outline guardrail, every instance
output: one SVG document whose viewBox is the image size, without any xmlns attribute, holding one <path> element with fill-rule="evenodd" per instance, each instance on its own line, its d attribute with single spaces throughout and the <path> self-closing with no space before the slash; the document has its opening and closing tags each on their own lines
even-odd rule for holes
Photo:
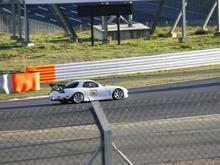
<svg viewBox="0 0 220 165">
<path fill-rule="evenodd" d="M 220 64 L 220 50 L 218 47 L 217 49 L 213 49 L 192 51 L 177 53 L 158 55 L 147 56 L 128 58 L 124 58 L 118 59 L 97 61 L 83 62 L 64 64 L 55 64 L 54 67 L 52 65 L 48 65 L 48 70 L 45 66 L 27 67 L 27 72 L 31 72 L 35 71 L 40 73 L 41 82 L 57 81 L 64 80 L 73 79 L 86 78 L 106 76 L 132 73 L 157 71 L 175 69 L 200 66 L 203 65 L 207 65 Z M 38 67 L 43 69 L 37 69 Z M 51 70 L 52 67 L 55 70 Z"/>
</svg>

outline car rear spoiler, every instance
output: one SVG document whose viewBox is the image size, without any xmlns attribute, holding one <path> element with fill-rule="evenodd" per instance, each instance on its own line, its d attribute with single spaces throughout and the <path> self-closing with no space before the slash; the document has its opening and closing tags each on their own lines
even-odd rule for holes
<svg viewBox="0 0 220 165">
<path fill-rule="evenodd" d="M 64 89 L 65 85 L 61 84 L 49 84 L 49 85 L 52 89 L 52 91 L 59 91 Z"/>
</svg>

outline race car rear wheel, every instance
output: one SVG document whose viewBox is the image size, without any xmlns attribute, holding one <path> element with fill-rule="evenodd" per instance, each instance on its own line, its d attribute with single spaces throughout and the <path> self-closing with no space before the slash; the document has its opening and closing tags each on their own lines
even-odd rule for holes
<svg viewBox="0 0 220 165">
<path fill-rule="evenodd" d="M 124 93 L 122 89 L 115 89 L 113 93 L 113 99 L 118 100 L 125 98 L 124 97 Z"/>
<path fill-rule="evenodd" d="M 84 101 L 84 95 L 82 93 L 78 92 L 74 94 L 72 98 L 73 102 L 73 103 L 77 103 L 78 104 Z"/>
</svg>

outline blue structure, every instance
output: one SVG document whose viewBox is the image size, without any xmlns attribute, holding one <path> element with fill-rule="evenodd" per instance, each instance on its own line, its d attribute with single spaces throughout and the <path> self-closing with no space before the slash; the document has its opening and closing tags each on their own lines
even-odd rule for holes
<svg viewBox="0 0 220 165">
<path fill-rule="evenodd" d="M 201 0 L 189 0 L 187 8 L 187 25 L 202 25 L 211 7 L 215 0 L 207 0 L 209 1 Z M 151 25 L 154 20 L 154 16 L 157 9 L 159 3 L 154 1 L 148 2 L 141 1 L 139 2 L 133 2 L 133 21 L 138 22 L 145 24 Z M 48 5 L 28 5 L 28 12 L 29 18 L 42 21 L 61 26 L 60 22 L 59 22 L 51 11 Z M 162 12 L 160 20 L 158 24 L 161 25 L 172 25 L 175 20 L 181 8 L 181 0 L 166 0 L 165 5 Z M 74 4 L 64 4 L 59 6 L 69 21 L 73 27 L 79 27 L 79 25 L 88 25 L 90 19 L 86 18 L 79 18 L 77 15 L 77 6 Z M 11 10 L 11 6 L 4 4 L 0 4 L 0 15 L 5 14 L 10 15 Z M 101 24 L 101 18 L 96 16 L 94 24 Z M 218 20 L 213 16 L 210 21 L 210 24 L 213 24 Z"/>
<path fill-rule="evenodd" d="M 206 17 L 211 8 L 214 3 L 214 0 L 207 0 L 209 1 L 203 0 L 188 0 L 188 5 L 186 9 L 187 11 L 187 24 L 190 25 L 201 25 L 203 24 Z M 142 23 L 147 22 L 151 23 L 154 19 L 154 15 L 156 10 L 159 3 L 157 2 L 151 1 L 153 2 L 135 2 L 134 5 L 134 15 L 135 21 L 142 22 Z M 163 25 L 168 24 L 172 24 L 176 18 L 181 9 L 181 0 L 166 0 L 165 5 L 162 12 L 159 24 Z M 215 16 L 213 16 L 210 21 L 210 24 L 214 24 L 217 21 Z"/>
</svg>

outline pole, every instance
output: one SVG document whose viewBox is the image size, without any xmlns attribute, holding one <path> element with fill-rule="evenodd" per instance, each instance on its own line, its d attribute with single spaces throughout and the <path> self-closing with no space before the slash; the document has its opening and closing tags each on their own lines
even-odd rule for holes
<svg viewBox="0 0 220 165">
<path fill-rule="evenodd" d="M 118 45 L 120 45 L 120 17 L 121 16 L 117 15 L 117 35 L 118 41 Z"/>
<path fill-rule="evenodd" d="M 174 24 L 170 30 L 168 34 L 171 35 L 173 34 L 182 16 L 182 11 L 179 12 L 181 13 L 179 13 L 177 18 L 176 19 Z M 188 3 L 186 2 L 185 2 L 185 6 L 186 8 Z"/>
<path fill-rule="evenodd" d="M 21 7 L 20 9 L 21 5 L 19 0 L 17 3 L 18 7 L 17 5 L 18 11 L 18 27 L 19 35 L 19 39 L 22 39 L 22 27 L 21 14 Z"/>
<path fill-rule="evenodd" d="M 182 42 L 185 42 L 186 40 L 186 10 L 185 3 L 186 5 L 186 0 L 182 0 Z"/>
<path fill-rule="evenodd" d="M 108 43 L 108 20 L 107 16 L 102 16 L 102 28 L 104 31 L 103 37 L 102 40 L 103 45 L 104 44 Z M 108 4 L 108 2 L 103 3 L 105 2 L 100 3 L 103 4 Z"/>
<path fill-rule="evenodd" d="M 16 39 L 16 22 L 15 18 L 16 20 L 15 15 L 15 1 L 13 0 L 11 0 L 11 11 L 12 9 L 11 18 L 12 16 L 11 20 L 12 30 L 12 34 L 11 39 Z"/>
<path fill-rule="evenodd" d="M 131 13 L 128 17 L 128 26 L 131 27 L 132 27 L 132 25 L 133 15 Z M 130 4 L 132 4 L 132 1 L 129 1 Z"/>
<path fill-rule="evenodd" d="M 104 112 L 102 108 L 100 103 L 98 102 L 92 102 L 93 109 L 92 107 L 91 111 L 92 109 L 93 116 L 96 122 L 96 124 L 100 132 L 101 136 L 101 143 L 103 147 L 102 148 L 102 165 L 111 165 L 113 164 L 112 159 L 112 130 Z"/>
<path fill-rule="evenodd" d="M 102 27 L 104 31 L 102 43 L 107 43 L 108 35 L 108 25 L 107 16 L 102 16 Z"/>
<path fill-rule="evenodd" d="M 208 30 L 206 28 L 211 17 L 214 12 L 215 9 L 217 5 L 217 0 L 215 0 L 215 1 L 207 17 L 203 26 L 203 29 L 206 30 Z"/>
<path fill-rule="evenodd" d="M 91 16 L 91 42 L 93 47 L 94 45 L 94 32 L 93 28 L 94 22 L 94 18 L 95 17 Z"/>
<path fill-rule="evenodd" d="M 25 0 L 24 3 L 24 25 L 25 37 L 25 41 L 28 45 L 29 41 L 29 24 L 27 10 L 27 5 L 25 4 Z"/>
<path fill-rule="evenodd" d="M 218 20 L 217 27 L 217 33 L 220 33 L 220 0 L 217 0 L 217 11 L 218 15 L 217 20 Z"/>
</svg>

